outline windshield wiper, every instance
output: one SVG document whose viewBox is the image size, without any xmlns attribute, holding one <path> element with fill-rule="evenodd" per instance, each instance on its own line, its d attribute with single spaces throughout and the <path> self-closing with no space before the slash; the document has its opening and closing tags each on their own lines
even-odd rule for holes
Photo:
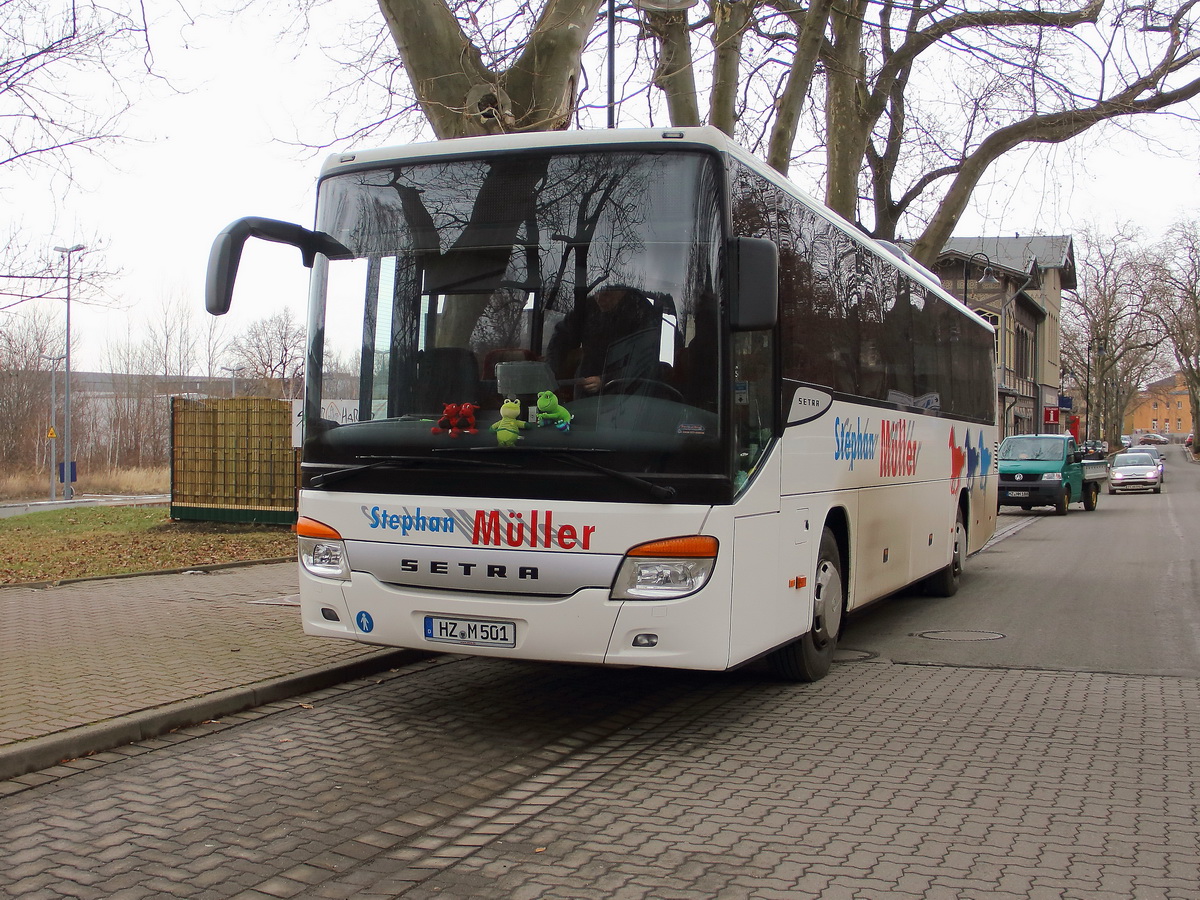
<svg viewBox="0 0 1200 900">
<path fill-rule="evenodd" d="M 434 464 L 449 463 L 453 465 L 474 466 L 497 468 L 520 468 L 520 466 L 495 460 L 475 460 L 456 457 L 445 457 L 435 458 L 417 455 L 407 456 L 361 457 L 372 461 L 364 464 L 348 466 L 340 469 L 329 471 L 313 477 L 309 483 L 313 487 L 324 487 L 334 484 L 359 473 L 379 468 L 390 467 L 406 468 Z"/>
<path fill-rule="evenodd" d="M 595 471 L 638 488 L 658 500 L 670 500 L 677 494 L 674 487 L 655 484 L 638 476 L 602 465 L 576 455 L 582 453 L 611 454 L 612 450 L 606 448 L 572 447 L 569 452 L 539 447 L 523 446 L 517 449 L 496 447 L 444 448 L 448 451 L 454 450 L 470 453 L 493 453 L 510 454 L 516 452 L 530 453 L 547 457 L 583 469 Z"/>
<path fill-rule="evenodd" d="M 598 472 L 638 488 L 647 493 L 654 499 L 666 501 L 675 497 L 676 491 L 675 487 L 659 485 L 632 474 L 605 466 L 588 459 L 577 457 L 566 452 L 547 450 L 536 450 L 540 454 L 576 467 Z M 535 448 L 522 448 L 530 451 Z"/>
</svg>

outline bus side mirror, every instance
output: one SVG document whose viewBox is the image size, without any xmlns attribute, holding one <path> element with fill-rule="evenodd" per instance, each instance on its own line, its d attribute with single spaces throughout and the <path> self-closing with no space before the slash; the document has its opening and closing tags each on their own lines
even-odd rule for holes
<svg viewBox="0 0 1200 900">
<path fill-rule="evenodd" d="M 733 331 L 753 331 L 773 328 L 778 320 L 778 246 L 768 239 L 737 237 L 730 240 L 727 249 L 727 256 L 731 327 Z"/>
<path fill-rule="evenodd" d="M 213 315 L 224 315 L 229 309 L 243 247 L 248 237 L 253 237 L 294 246 L 301 250 L 304 266 L 311 268 L 315 260 L 315 254 L 319 252 L 332 259 L 350 258 L 354 255 L 342 244 L 323 232 L 311 231 L 301 226 L 277 220 L 258 217 L 247 217 L 234 221 L 216 237 L 210 252 L 206 281 L 206 310 Z"/>
</svg>

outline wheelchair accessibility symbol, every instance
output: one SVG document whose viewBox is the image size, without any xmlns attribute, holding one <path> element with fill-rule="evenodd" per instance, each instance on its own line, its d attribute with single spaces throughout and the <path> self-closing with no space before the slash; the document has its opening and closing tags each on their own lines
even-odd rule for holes
<svg viewBox="0 0 1200 900">
<path fill-rule="evenodd" d="M 367 611 L 360 611 L 356 617 L 356 624 L 359 630 L 364 633 L 368 633 L 373 630 L 374 624 L 372 616 Z"/>
</svg>

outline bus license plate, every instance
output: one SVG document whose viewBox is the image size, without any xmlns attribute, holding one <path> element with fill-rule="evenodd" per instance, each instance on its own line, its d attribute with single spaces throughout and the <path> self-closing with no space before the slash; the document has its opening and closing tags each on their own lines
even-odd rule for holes
<svg viewBox="0 0 1200 900">
<path fill-rule="evenodd" d="M 463 645 L 497 647 L 515 647 L 515 623 L 511 621 L 466 619 L 434 616 L 424 616 L 424 632 L 426 640 Z"/>
<path fill-rule="evenodd" d="M 1029 491 L 1021 491 L 1011 490 L 1006 493 L 1009 498 L 1029 498 Z"/>
</svg>

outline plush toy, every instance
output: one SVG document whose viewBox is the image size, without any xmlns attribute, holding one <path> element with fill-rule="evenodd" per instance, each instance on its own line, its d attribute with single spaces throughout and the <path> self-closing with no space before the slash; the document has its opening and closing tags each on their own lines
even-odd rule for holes
<svg viewBox="0 0 1200 900">
<path fill-rule="evenodd" d="M 571 419 L 571 415 L 567 409 L 559 405 L 557 396 L 552 391 L 545 391 L 538 394 L 537 402 L 538 412 L 538 425 L 542 426 L 553 423 L 556 428 L 564 433 L 569 432 Z"/>
<path fill-rule="evenodd" d="M 473 435 L 477 433 L 475 413 L 479 408 L 478 405 L 468 402 L 460 405 L 456 423 L 457 429 L 451 429 L 451 437 L 457 437 L 462 431 Z"/>
<path fill-rule="evenodd" d="M 528 423 L 521 419 L 521 407 L 519 401 L 511 398 L 503 402 L 500 408 L 500 414 L 501 418 L 490 426 L 490 430 L 496 433 L 497 442 L 500 447 L 511 447 L 521 438 L 519 431 L 527 427 Z"/>
<path fill-rule="evenodd" d="M 444 432 L 453 432 L 457 423 L 460 409 L 459 404 L 445 404 L 443 412 L 430 432 L 436 434 L 440 434 Z"/>
</svg>

